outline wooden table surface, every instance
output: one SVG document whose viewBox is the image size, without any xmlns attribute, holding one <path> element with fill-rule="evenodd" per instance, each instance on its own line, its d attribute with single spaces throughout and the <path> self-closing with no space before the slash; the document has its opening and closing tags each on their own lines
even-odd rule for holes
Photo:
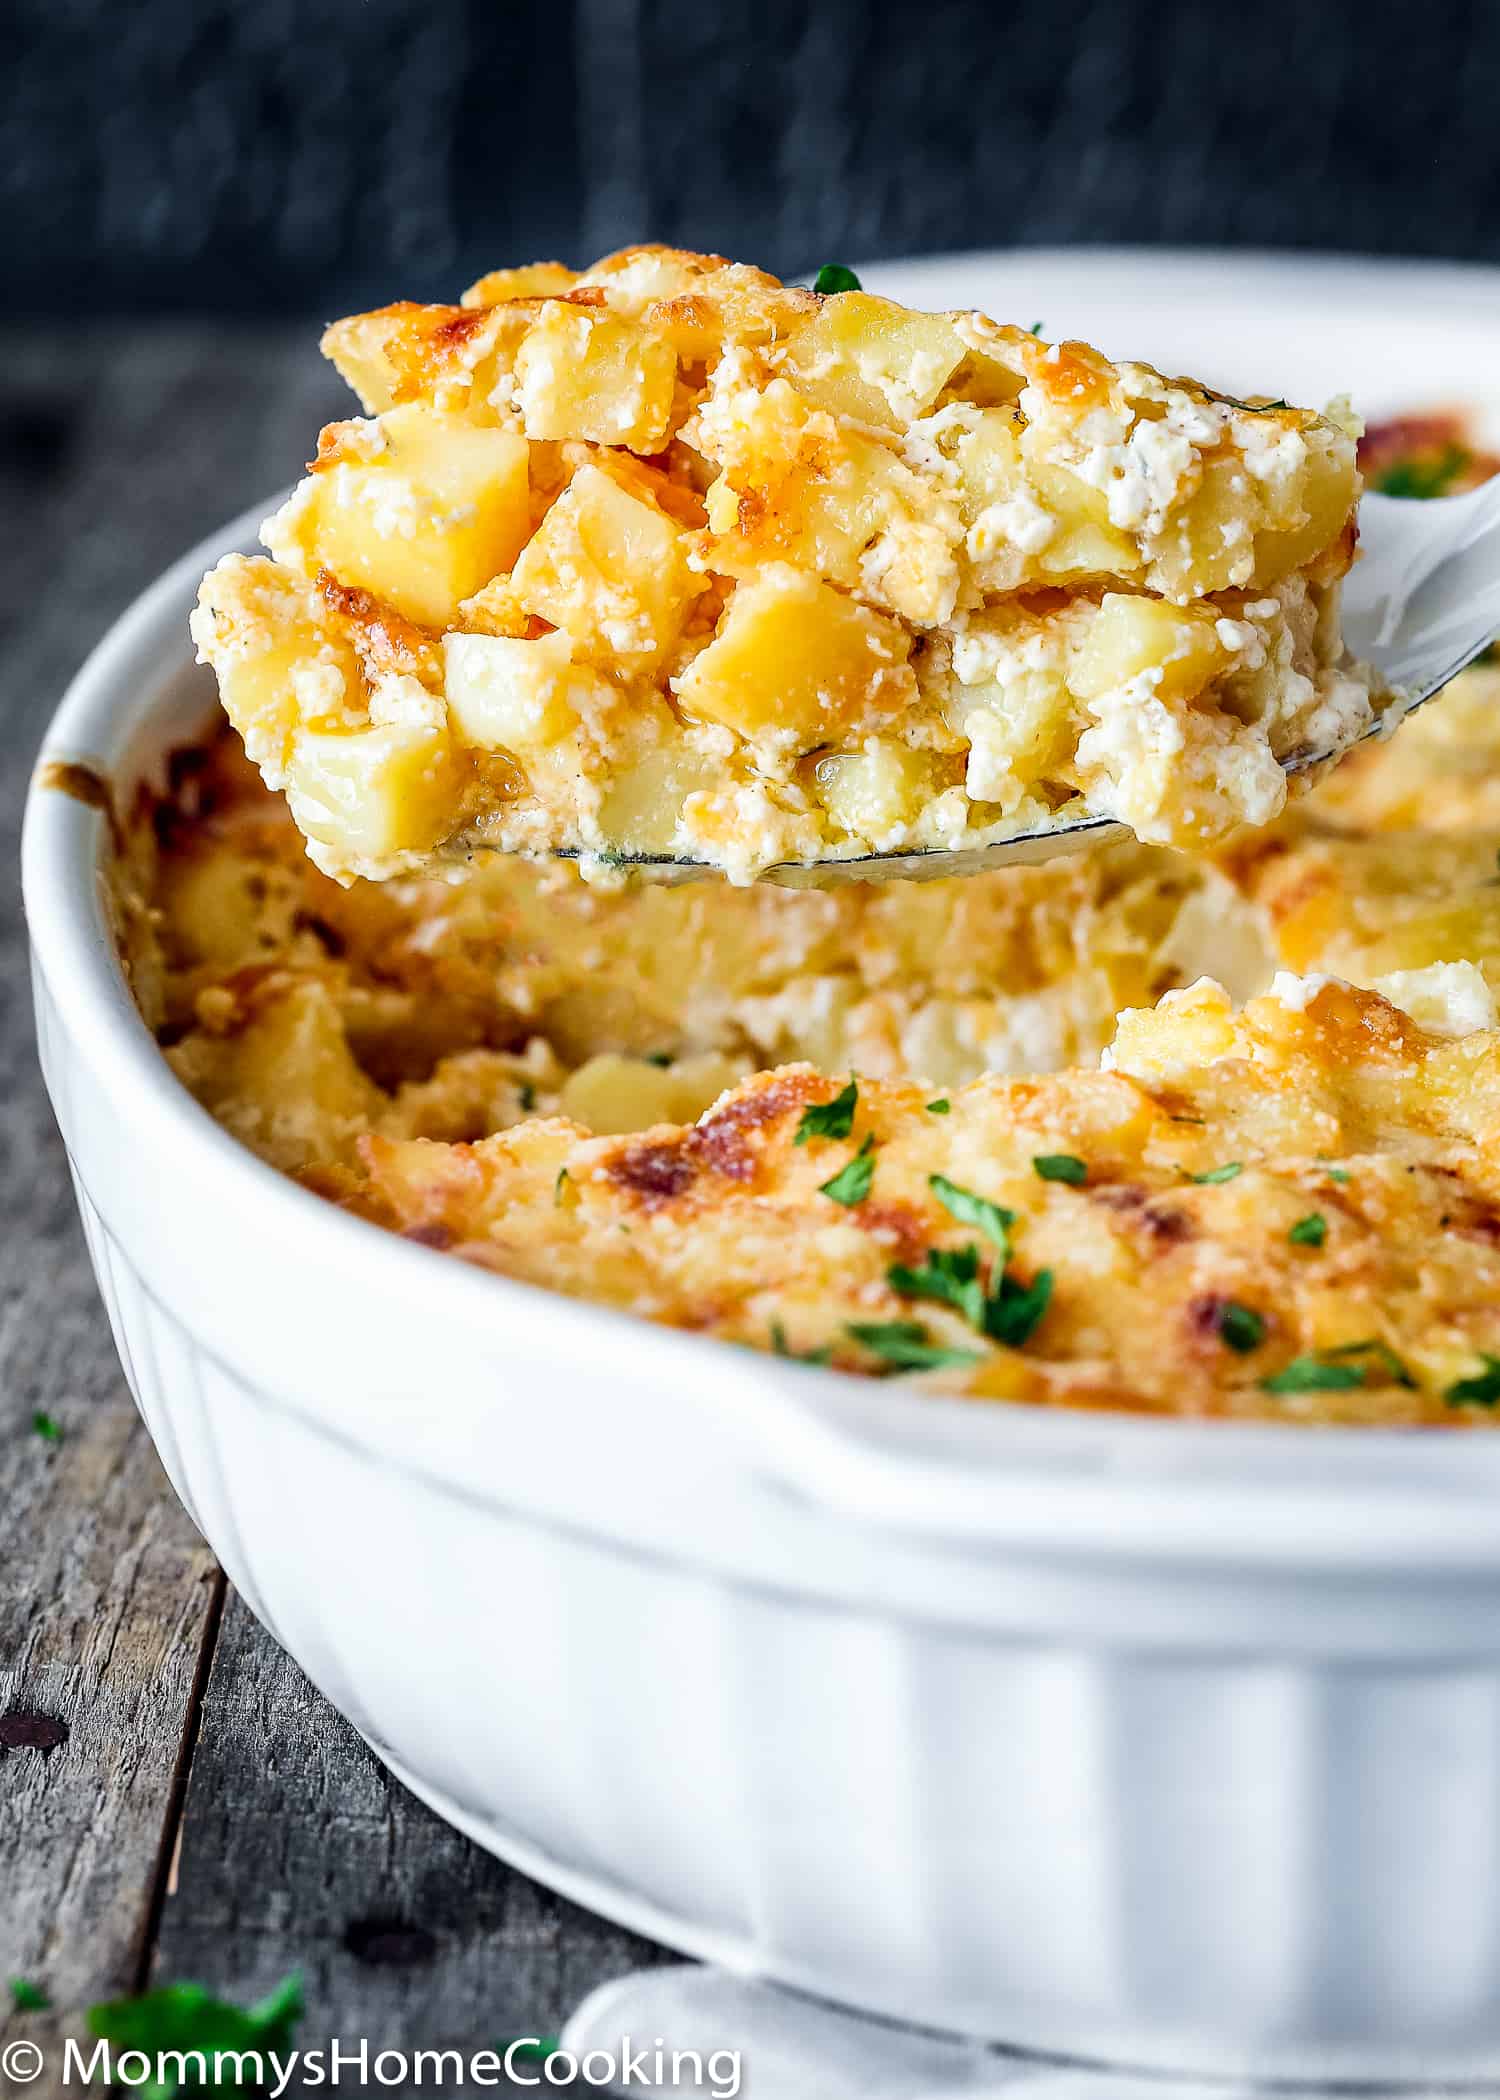
<svg viewBox="0 0 1500 2100">
<path fill-rule="evenodd" d="M 226 518 L 294 477 L 322 421 L 349 412 L 348 397 L 315 353 L 314 332 L 132 330 L 0 336 L 0 1196 L 6 1228 L 0 1235 L 0 2041 L 83 2033 L 82 2009 L 100 1999 L 191 1978 L 244 2002 L 300 1969 L 309 2003 L 301 2039 L 481 2049 L 516 2034 L 551 2034 L 593 1986 L 661 1956 L 643 1943 L 542 1890 L 449 1830 L 390 1778 L 239 1601 L 170 1490 L 128 1393 L 89 1270 L 63 1156 L 35 1062 L 17 869 L 20 811 L 32 757 L 65 682 L 102 631 L 167 561 Z M 11 2016 L 6 1979 L 20 1975 L 47 1988 L 57 2012 Z M 0 2089 L 45 2096 L 63 2088 L 52 2066 L 37 2082 Z M 60 1444 L 33 1433 L 38 1410 L 57 1420 Z"/>
</svg>

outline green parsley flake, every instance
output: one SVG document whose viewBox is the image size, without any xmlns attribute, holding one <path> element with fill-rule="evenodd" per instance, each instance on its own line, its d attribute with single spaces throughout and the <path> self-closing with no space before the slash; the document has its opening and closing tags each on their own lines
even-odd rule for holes
<svg viewBox="0 0 1500 2100">
<path fill-rule="evenodd" d="M 536 1091 L 534 1085 L 530 1082 L 523 1082 L 519 1089 L 519 1102 L 522 1112 L 528 1114 L 534 1110 L 536 1101 Z"/>
<path fill-rule="evenodd" d="M 564 1188 L 571 1183 L 571 1177 L 568 1169 L 564 1166 L 559 1169 L 554 1184 L 554 1207 L 560 1206 L 563 1199 Z"/>
<path fill-rule="evenodd" d="M 942 1205 L 958 1222 L 976 1227 L 998 1248 L 1003 1260 L 1008 1260 L 1010 1252 L 1009 1229 L 1015 1222 L 1015 1214 L 938 1174 L 929 1175 L 929 1187 Z"/>
<path fill-rule="evenodd" d="M 665 1069 L 670 1067 L 674 1061 L 673 1054 L 663 1051 L 648 1053 L 645 1062 L 659 1069 Z"/>
<path fill-rule="evenodd" d="M 894 1370 L 924 1370 L 965 1366 L 980 1360 L 980 1352 L 934 1345 L 928 1340 L 925 1329 L 919 1323 L 898 1321 L 882 1323 L 849 1323 L 847 1332 L 867 1349 L 884 1360 Z"/>
<path fill-rule="evenodd" d="M 862 290 L 861 283 L 857 275 L 844 264 L 830 263 L 821 267 L 814 282 L 813 288 L 816 293 L 827 296 Z"/>
<path fill-rule="evenodd" d="M 887 1270 L 887 1282 L 899 1295 L 945 1303 L 958 1310 L 973 1327 L 983 1332 L 985 1313 L 985 1291 L 979 1279 L 979 1249 L 972 1243 L 956 1250 L 930 1249 L 921 1268 L 894 1265 Z"/>
<path fill-rule="evenodd" d="M 1323 1247 L 1327 1233 L 1327 1221 L 1321 1213 L 1314 1212 L 1299 1219 L 1289 1230 L 1288 1239 L 1291 1244 L 1316 1248 Z"/>
<path fill-rule="evenodd" d="M 46 1991 L 34 1982 L 22 1977 L 11 1977 L 8 1983 L 13 2006 L 16 2012 L 44 2011 L 50 2008 L 51 2001 Z"/>
<path fill-rule="evenodd" d="M 1047 1310 L 1053 1290 L 1053 1272 L 1045 1269 L 1039 1271 L 1030 1286 L 1023 1286 L 1007 1274 L 1001 1276 L 998 1286 L 986 1302 L 984 1330 L 991 1339 L 1005 1346 L 1019 1348 L 1028 1340 Z"/>
<path fill-rule="evenodd" d="M 1239 1177 L 1244 1170 L 1243 1163 L 1237 1161 L 1228 1163 L 1201 1173 L 1190 1174 L 1188 1178 L 1191 1182 L 1201 1185 L 1217 1185 L 1227 1183 Z"/>
<path fill-rule="evenodd" d="M 1240 1354 L 1250 1353 L 1264 1340 L 1265 1320 L 1254 1311 L 1233 1300 L 1226 1300 L 1218 1311 L 1217 1332 L 1226 1346 Z"/>
<path fill-rule="evenodd" d="M 34 1434 L 41 1439 L 56 1446 L 62 1441 L 63 1433 L 60 1426 L 50 1414 L 38 1410 L 32 1417 L 31 1427 Z"/>
<path fill-rule="evenodd" d="M 512 2062 L 543 2065 L 562 2053 L 560 2038 L 555 2036 L 540 2037 L 518 2037 L 502 2039 L 499 2050 L 502 2056 L 509 2054 Z"/>
<path fill-rule="evenodd" d="M 783 1325 L 779 1320 L 772 1320 L 770 1327 L 773 1352 L 780 1357 L 826 1368 L 831 1361 L 834 1350 L 831 1344 L 805 1351 L 797 1351 L 790 1347 Z"/>
<path fill-rule="evenodd" d="M 1471 463 L 1471 454 L 1463 448 L 1450 442 L 1436 458 L 1411 457 L 1397 460 L 1371 478 L 1369 485 L 1379 493 L 1392 497 L 1423 500 L 1444 496 Z"/>
<path fill-rule="evenodd" d="M 875 1136 L 868 1132 L 858 1152 L 830 1179 L 819 1186 L 821 1192 L 836 1202 L 851 1207 L 861 1203 L 868 1196 L 872 1182 L 875 1163 Z"/>
<path fill-rule="evenodd" d="M 1339 1185 L 1348 1185 L 1351 1176 L 1347 1170 L 1330 1165 L 1325 1168 L 1327 1178 Z"/>
<path fill-rule="evenodd" d="M 1323 1350 L 1322 1355 L 1334 1360 L 1343 1360 L 1365 1356 L 1373 1357 L 1387 1373 L 1392 1381 L 1407 1388 L 1415 1389 L 1416 1382 L 1399 1356 L 1382 1338 L 1370 1338 Z"/>
<path fill-rule="evenodd" d="M 1037 319 L 1030 327 L 1028 332 L 1035 337 L 1040 338 L 1043 330 L 1043 322 Z"/>
<path fill-rule="evenodd" d="M 1292 1360 L 1280 1371 L 1261 1380 L 1261 1389 L 1274 1393 L 1292 1393 L 1323 1390 L 1349 1390 L 1367 1384 L 1371 1368 L 1382 1368 L 1392 1382 L 1414 1390 L 1416 1383 L 1397 1353 L 1378 1337 L 1308 1353 Z M 1373 1360 L 1368 1364 L 1352 1360 L 1362 1356 Z"/>
<path fill-rule="evenodd" d="M 857 1079 L 852 1076 L 847 1085 L 829 1101 L 808 1106 L 803 1112 L 793 1141 L 795 1145 L 802 1146 L 814 1138 L 842 1139 L 850 1136 L 858 1099 Z"/>
<path fill-rule="evenodd" d="M 1500 1401 L 1500 1357 L 1480 1351 L 1482 1369 L 1479 1373 L 1456 1381 L 1446 1389 L 1445 1398 L 1449 1406 L 1472 1405 L 1494 1408 Z"/>
<path fill-rule="evenodd" d="M 1083 1186 L 1088 1180 L 1088 1168 L 1086 1162 L 1072 1155 L 1057 1154 L 1035 1156 L 1032 1162 L 1035 1172 L 1044 1181 L 1063 1183 L 1072 1186 Z"/>
<path fill-rule="evenodd" d="M 926 1104 L 926 1112 L 933 1115 L 948 1115 L 951 1111 L 951 1102 L 946 1098 L 940 1098 Z"/>
<path fill-rule="evenodd" d="M 1323 1390 L 1346 1390 L 1361 1386 L 1365 1383 L 1364 1369 L 1354 1364 L 1329 1362 L 1317 1354 L 1307 1354 L 1293 1359 L 1279 1371 L 1260 1380 L 1261 1389 L 1272 1394 L 1287 1394 Z"/>
<path fill-rule="evenodd" d="M 120 1999 L 91 2007 L 87 2017 L 93 2035 L 112 2044 L 117 2056 L 138 2051 L 148 2057 L 200 2051 L 207 2059 L 208 2085 L 236 2083 L 234 2056 L 254 2051 L 287 2055 L 304 2008 L 301 1980 L 293 1973 L 267 1997 L 246 2010 L 213 1997 L 201 1984 L 175 1984 L 141 1997 Z M 177 2080 L 145 2087 L 152 2100 L 170 2100 L 181 2089 Z"/>
</svg>

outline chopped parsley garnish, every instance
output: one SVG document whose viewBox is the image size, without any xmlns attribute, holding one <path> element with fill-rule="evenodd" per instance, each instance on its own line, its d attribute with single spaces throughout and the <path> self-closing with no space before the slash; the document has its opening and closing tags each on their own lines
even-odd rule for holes
<svg viewBox="0 0 1500 2100">
<path fill-rule="evenodd" d="M 1276 1394 L 1328 1390 L 1346 1390 L 1364 1385 L 1365 1379 L 1363 1368 L 1355 1364 L 1331 1362 L 1316 1353 L 1295 1357 L 1279 1371 L 1260 1380 L 1261 1390 Z"/>
<path fill-rule="evenodd" d="M 995 1342 L 1018 1349 L 1028 1340 L 1045 1313 L 1050 1302 L 1053 1286 L 1052 1270 L 1039 1270 L 1030 1286 L 1023 1286 L 1007 1274 L 1003 1274 L 985 1306 L 985 1331 Z"/>
<path fill-rule="evenodd" d="M 951 1111 L 951 1102 L 946 1098 L 941 1097 L 926 1104 L 926 1112 L 933 1115 L 948 1115 Z"/>
<path fill-rule="evenodd" d="M 1200 1173 L 1191 1173 L 1188 1177 L 1191 1182 L 1201 1185 L 1217 1185 L 1227 1183 L 1239 1177 L 1244 1170 L 1243 1162 L 1234 1161 Z"/>
<path fill-rule="evenodd" d="M 999 1249 L 1002 1259 L 1008 1259 L 1010 1252 L 1009 1228 L 1015 1223 L 1015 1214 L 938 1174 L 929 1175 L 929 1186 L 938 1200 L 958 1222 L 976 1227 Z"/>
<path fill-rule="evenodd" d="M 1500 1403 L 1500 1357 L 1480 1351 L 1480 1360 L 1483 1367 L 1479 1373 L 1456 1381 L 1446 1389 L 1445 1398 L 1449 1405 L 1471 1405 L 1494 1407 Z"/>
<path fill-rule="evenodd" d="M 946 1303 L 960 1312 L 973 1328 L 983 1331 L 985 1315 L 985 1291 L 979 1279 L 979 1249 L 972 1243 L 956 1250 L 930 1249 L 921 1268 L 894 1265 L 887 1270 L 887 1283 L 900 1295 Z"/>
<path fill-rule="evenodd" d="M 1233 1300 L 1226 1300 L 1219 1309 L 1216 1325 L 1220 1339 L 1231 1349 L 1242 1354 L 1249 1353 L 1259 1346 L 1265 1336 L 1265 1322 L 1261 1315 Z"/>
<path fill-rule="evenodd" d="M 1040 338 L 1042 334 L 1043 324 L 1042 320 L 1036 320 L 1027 331 L 1035 337 Z"/>
<path fill-rule="evenodd" d="M 783 1325 L 779 1320 L 772 1320 L 770 1328 L 773 1353 L 780 1357 L 819 1366 L 828 1366 L 834 1353 L 832 1344 L 804 1351 L 797 1351 L 790 1347 Z"/>
<path fill-rule="evenodd" d="M 1325 1168 L 1326 1175 L 1329 1179 L 1339 1185 L 1347 1185 L 1351 1179 L 1348 1170 L 1330 1165 Z"/>
<path fill-rule="evenodd" d="M 571 1178 L 568 1170 L 566 1166 L 559 1168 L 554 1184 L 554 1207 L 561 1205 L 565 1186 L 570 1184 Z"/>
<path fill-rule="evenodd" d="M 1035 1171 L 1043 1181 L 1063 1183 L 1072 1186 L 1082 1186 L 1087 1182 L 1088 1168 L 1085 1161 L 1075 1156 L 1063 1154 L 1034 1156 L 1032 1163 Z"/>
<path fill-rule="evenodd" d="M 882 1323 L 849 1323 L 847 1333 L 871 1352 L 879 1356 L 894 1370 L 922 1370 L 964 1366 L 978 1361 L 980 1352 L 934 1345 L 929 1340 L 920 1323 L 897 1321 Z"/>
<path fill-rule="evenodd" d="M 1392 1381 L 1405 1387 L 1415 1389 L 1416 1383 L 1399 1355 L 1381 1338 L 1370 1338 L 1327 1349 L 1320 1353 L 1331 1359 L 1344 1360 L 1366 1356 L 1373 1357 L 1385 1370 Z"/>
<path fill-rule="evenodd" d="M 235 2056 L 253 2051 L 286 2055 L 304 2010 L 301 1980 L 294 1973 L 263 2000 L 246 2010 L 211 1996 L 203 1986 L 190 1983 L 175 1984 L 141 1997 L 120 1999 L 91 2007 L 87 2022 L 94 2035 L 113 2044 L 117 2055 L 140 2052 L 149 2057 L 200 2052 L 207 2058 L 208 2084 L 237 2083 Z M 182 2088 L 176 2078 L 146 2087 L 151 2100 L 170 2100 Z"/>
<path fill-rule="evenodd" d="M 862 290 L 861 283 L 857 275 L 844 264 L 830 263 L 821 267 L 814 282 L 813 288 L 816 293 L 827 296 Z"/>
<path fill-rule="evenodd" d="M 1395 1384 L 1414 1389 L 1417 1384 L 1396 1352 L 1379 1337 L 1315 1351 L 1293 1359 L 1279 1371 L 1261 1380 L 1262 1389 L 1276 1394 L 1326 1390 L 1348 1390 L 1367 1384 L 1369 1370 L 1378 1365 Z M 1374 1360 L 1369 1364 L 1352 1360 L 1361 1357 Z"/>
<path fill-rule="evenodd" d="M 988 1290 L 980 1279 L 980 1249 L 973 1243 L 957 1249 L 930 1249 L 920 1269 L 895 1264 L 886 1272 L 889 1285 L 900 1294 L 945 1303 L 960 1313 L 978 1332 L 1005 1346 L 1020 1347 L 1035 1330 L 1050 1302 L 1054 1279 L 1051 1270 L 1040 1270 L 1030 1285 L 1023 1285 L 1007 1271 L 1014 1214 L 939 1175 L 929 1178 L 935 1194 L 954 1217 L 983 1231 L 998 1251 L 992 1263 Z"/>
<path fill-rule="evenodd" d="M 560 2038 L 555 2036 L 501 2039 L 500 2050 L 503 2055 L 508 2053 L 513 2062 L 543 2065 L 562 2053 Z"/>
<path fill-rule="evenodd" d="M 827 1102 L 810 1105 L 803 1111 L 793 1142 L 800 1147 L 813 1138 L 841 1139 L 850 1136 L 858 1099 L 857 1079 L 852 1076 L 845 1088 Z"/>
<path fill-rule="evenodd" d="M 663 1051 L 648 1053 L 645 1061 L 655 1067 L 662 1069 L 668 1068 L 674 1063 L 673 1054 Z"/>
<path fill-rule="evenodd" d="M 8 1982 L 13 2007 L 18 2012 L 44 2011 L 50 2008 L 50 1998 L 42 1987 L 27 1979 L 13 1976 Z"/>
<path fill-rule="evenodd" d="M 840 1204 L 851 1207 L 864 1201 L 870 1192 L 875 1164 L 875 1136 L 868 1132 L 859 1150 L 834 1176 L 819 1186 L 821 1192 Z"/>
<path fill-rule="evenodd" d="M 1397 460 L 1371 478 L 1370 487 L 1387 496 L 1410 499 L 1429 499 L 1445 495 L 1470 464 L 1472 455 L 1464 448 L 1450 442 L 1434 457 L 1415 456 Z"/>
<path fill-rule="evenodd" d="M 60 1426 L 51 1415 L 43 1411 L 37 1411 L 32 1415 L 31 1429 L 36 1436 L 49 1443 L 56 1445 L 62 1441 L 63 1433 Z"/>
<path fill-rule="evenodd" d="M 523 1113 L 529 1113 L 533 1111 L 536 1103 L 536 1089 L 530 1081 L 521 1083 L 519 1090 L 519 1103 Z"/>
<path fill-rule="evenodd" d="M 1299 1219 L 1289 1230 L 1288 1239 L 1291 1244 L 1316 1248 L 1323 1247 L 1327 1233 L 1327 1221 L 1321 1213 L 1313 1212 Z"/>
</svg>

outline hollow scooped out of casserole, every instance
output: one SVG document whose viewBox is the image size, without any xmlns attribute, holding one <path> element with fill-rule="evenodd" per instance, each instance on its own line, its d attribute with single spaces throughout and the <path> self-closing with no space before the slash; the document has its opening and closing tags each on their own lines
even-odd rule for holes
<svg viewBox="0 0 1500 2100">
<path fill-rule="evenodd" d="M 263 531 L 271 559 L 229 556 L 206 578 L 192 629 L 253 760 L 288 800 L 317 866 L 340 880 L 405 873 L 475 849 L 578 856 L 590 870 L 667 857 L 709 864 L 744 882 L 779 864 L 980 846 L 1067 816 L 1113 815 L 1148 840 L 1199 843 L 1276 816 L 1288 793 L 1281 760 L 1344 745 L 1370 724 L 1373 702 L 1339 637 L 1338 591 L 1354 551 L 1355 427 L 1347 414 L 1243 402 L 973 313 L 923 314 L 857 290 L 824 297 L 716 257 L 642 247 L 576 275 L 556 264 L 491 274 L 453 308 L 400 304 L 334 324 L 323 345 L 369 414 L 325 429 L 308 476 Z"/>
</svg>

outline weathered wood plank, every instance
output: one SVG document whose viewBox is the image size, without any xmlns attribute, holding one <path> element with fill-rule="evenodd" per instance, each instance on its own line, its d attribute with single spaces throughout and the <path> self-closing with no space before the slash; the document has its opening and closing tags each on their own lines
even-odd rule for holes
<svg viewBox="0 0 1500 2100">
<path fill-rule="evenodd" d="M 0 986 L 0 1476 L 0 2037 L 48 2038 L 90 2001 L 136 1986 L 175 1818 L 179 1751 L 217 1600 L 214 1562 L 167 1486 L 124 1384 L 87 1263 L 62 1152 L 35 1064 L 16 863 L 24 788 L 46 717 L 89 643 L 166 562 L 219 518 L 294 473 L 309 432 L 341 393 L 306 341 L 138 330 L 6 336 L 0 344 Z M 9 1976 L 33 1977 L 49 1989 L 59 2016 L 10 2018 Z M 53 1447 L 31 1432 L 37 1410 L 58 1420 L 65 1440 Z M 31 2093 L 55 2090 L 56 2065 Z"/>
<path fill-rule="evenodd" d="M 338 2037 L 348 2046 L 483 2048 L 520 2034 L 552 2033 L 594 1986 L 662 1957 L 656 1949 L 529 1882 L 447 1827 L 394 1780 L 231 1592 L 206 1691 L 188 1789 L 175 1889 L 164 1901 L 154 1972 L 156 1982 L 192 1978 L 241 1999 L 266 1993 L 293 1967 L 302 1972 L 309 2007 L 302 2038 L 307 2045 Z"/>
<path fill-rule="evenodd" d="M 8 1228 L 0 1237 L 0 1709 L 62 1726 L 18 1725 L 0 1756 L 0 2034 L 50 2039 L 57 2022 L 34 2015 L 9 2022 L 5 1978 L 20 1973 L 45 1984 L 74 2032 L 81 2006 L 144 1981 L 195 1977 L 232 1995 L 254 1994 L 296 1966 L 307 1976 L 310 2033 L 477 2046 L 516 2031 L 549 2031 L 596 1983 L 652 1957 L 649 1949 L 513 1875 L 440 1824 L 393 1783 L 236 1600 L 207 1685 L 202 1730 L 190 1770 L 178 1766 L 214 1633 L 216 1581 L 210 1556 L 170 1493 L 128 1399 L 90 1274 L 32 1044 L 15 864 L 22 791 L 47 714 L 88 645 L 163 565 L 215 523 L 293 476 L 318 425 L 349 402 L 302 332 L 120 331 L 0 335 L 0 980 L 0 1198 Z M 38 1408 L 59 1420 L 65 1441 L 53 1448 L 30 1433 Z M 51 2075 L 26 2090 L 42 2100 L 58 2089 Z M 180 1836 L 174 1895 L 161 1898 Z"/>
</svg>

